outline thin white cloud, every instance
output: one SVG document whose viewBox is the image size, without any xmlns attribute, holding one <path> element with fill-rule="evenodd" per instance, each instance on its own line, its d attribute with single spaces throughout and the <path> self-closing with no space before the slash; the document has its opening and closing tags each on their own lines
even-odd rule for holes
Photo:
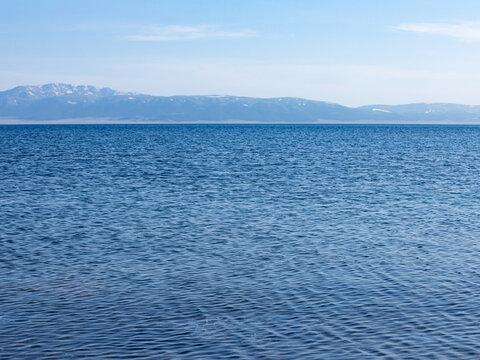
<svg viewBox="0 0 480 360">
<path fill-rule="evenodd" d="M 190 40 L 212 38 L 240 38 L 255 35 L 254 30 L 230 31 L 226 31 L 215 25 L 183 26 L 173 25 L 164 27 L 150 26 L 145 33 L 137 35 L 131 35 L 123 37 L 123 39 L 133 41 L 165 41 L 186 40 Z"/>
<path fill-rule="evenodd" d="M 470 42 L 480 42 L 480 22 L 463 22 L 455 24 L 441 23 L 405 23 L 391 27 L 396 30 L 397 30 L 428 34 L 446 36 L 454 38 L 461 41 Z"/>
</svg>

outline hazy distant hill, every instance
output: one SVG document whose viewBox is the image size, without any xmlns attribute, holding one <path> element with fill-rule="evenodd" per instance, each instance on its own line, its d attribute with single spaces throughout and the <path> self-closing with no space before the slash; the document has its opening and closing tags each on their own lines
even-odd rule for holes
<svg viewBox="0 0 480 360">
<path fill-rule="evenodd" d="M 371 105 L 353 108 L 332 103 L 295 98 L 257 98 L 230 96 L 178 96 L 164 97 L 120 92 L 107 88 L 98 89 L 92 86 L 76 86 L 65 84 L 49 84 L 41 86 L 20 86 L 0 93 L 0 117 L 5 118 L 32 121 L 75 119 L 80 123 L 84 119 L 106 119 L 122 121 L 142 121 L 168 123 L 183 122 L 218 122 L 287 123 L 412 123 L 480 123 L 480 106 L 475 106 L 441 103 L 427 104 L 423 103 L 403 105 Z"/>
</svg>

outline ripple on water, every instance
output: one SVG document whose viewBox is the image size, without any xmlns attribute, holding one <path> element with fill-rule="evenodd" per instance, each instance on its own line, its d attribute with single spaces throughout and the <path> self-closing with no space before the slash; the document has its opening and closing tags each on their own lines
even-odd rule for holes
<svg viewBox="0 0 480 360">
<path fill-rule="evenodd" d="M 479 301 L 479 173 L 480 127 L 434 126 L 89 126 L 0 126 L 0 312 L 0 357 L 7 359 L 30 358 L 204 358 L 326 359 L 401 358 L 449 358 L 476 359 L 480 358 Z"/>
</svg>

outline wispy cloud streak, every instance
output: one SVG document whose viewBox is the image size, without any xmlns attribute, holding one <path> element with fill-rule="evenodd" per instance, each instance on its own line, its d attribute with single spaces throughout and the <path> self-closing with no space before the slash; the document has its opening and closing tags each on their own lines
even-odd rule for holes
<svg viewBox="0 0 480 360">
<path fill-rule="evenodd" d="M 463 22 L 455 24 L 441 23 L 405 23 L 392 27 L 392 29 L 411 32 L 428 34 L 446 36 L 454 38 L 461 41 L 470 42 L 480 42 L 480 22 Z"/>
<path fill-rule="evenodd" d="M 251 30 L 235 31 L 225 31 L 215 25 L 183 26 L 173 25 L 164 27 L 150 26 L 143 34 L 124 36 L 122 39 L 132 41 L 166 41 L 187 40 L 191 40 L 213 38 L 240 38 L 255 35 L 255 31 Z"/>
</svg>

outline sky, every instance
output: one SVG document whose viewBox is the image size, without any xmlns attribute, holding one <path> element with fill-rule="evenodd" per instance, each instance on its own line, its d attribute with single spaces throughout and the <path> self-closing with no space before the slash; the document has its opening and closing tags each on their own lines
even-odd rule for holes
<svg viewBox="0 0 480 360">
<path fill-rule="evenodd" d="M 416 102 L 451 102 L 480 105 L 480 0 L 406 0 L 244 0 L 240 1 L 218 0 L 150 0 L 0 0 L 0 91 L 20 85 L 35 85 L 56 82 L 95 86 L 155 95 L 230 95 L 264 97 L 300 97 L 355 106 L 370 104 L 396 104 Z"/>
</svg>

